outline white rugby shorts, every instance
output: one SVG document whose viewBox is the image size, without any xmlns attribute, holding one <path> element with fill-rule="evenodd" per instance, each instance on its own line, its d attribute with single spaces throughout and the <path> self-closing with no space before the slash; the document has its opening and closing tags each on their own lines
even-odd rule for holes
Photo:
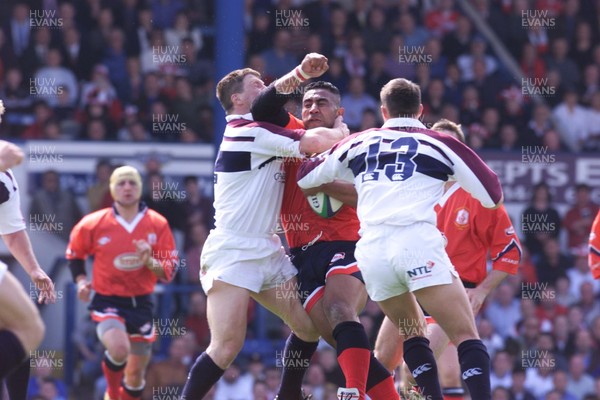
<svg viewBox="0 0 600 400">
<path fill-rule="evenodd" d="M 1 283 L 5 274 L 8 269 L 7 265 L 4 263 L 0 261 L 0 283 Z"/>
<path fill-rule="evenodd" d="M 364 279 L 367 292 L 373 301 L 379 301 L 427 287 L 444 284 L 451 284 L 453 277 L 459 278 L 445 250 L 444 238 L 436 226 L 425 222 L 420 222 L 406 226 L 381 225 L 362 227 L 361 232 L 361 238 L 357 243 L 355 255 Z"/>
<path fill-rule="evenodd" d="M 204 292 L 208 294 L 213 285 L 215 280 L 222 281 L 231 285 L 244 288 L 256 293 L 273 288 L 289 280 L 296 275 L 297 271 L 286 254 L 280 239 L 277 235 L 247 235 L 225 230 L 211 230 L 203 248 L 200 263 L 200 279 Z"/>
</svg>

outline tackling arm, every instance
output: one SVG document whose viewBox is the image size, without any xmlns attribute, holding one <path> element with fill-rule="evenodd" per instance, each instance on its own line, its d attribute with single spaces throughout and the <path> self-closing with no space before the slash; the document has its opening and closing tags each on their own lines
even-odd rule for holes
<svg viewBox="0 0 600 400">
<path fill-rule="evenodd" d="M 307 195 L 311 195 L 322 192 L 354 208 L 357 206 L 358 196 L 355 188 L 353 184 L 342 180 L 337 179 L 330 183 L 327 183 L 315 188 L 309 189 L 302 191 Z"/>
</svg>

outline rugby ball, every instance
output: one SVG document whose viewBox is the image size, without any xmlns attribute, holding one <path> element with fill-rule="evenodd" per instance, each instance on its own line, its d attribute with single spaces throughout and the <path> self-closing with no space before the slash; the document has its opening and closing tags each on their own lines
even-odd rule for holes
<svg viewBox="0 0 600 400">
<path fill-rule="evenodd" d="M 312 210 L 320 216 L 324 218 L 331 218 L 342 208 L 343 204 L 342 202 L 334 198 L 329 196 L 323 192 L 319 192 L 314 195 L 307 196 L 307 199 Z"/>
</svg>

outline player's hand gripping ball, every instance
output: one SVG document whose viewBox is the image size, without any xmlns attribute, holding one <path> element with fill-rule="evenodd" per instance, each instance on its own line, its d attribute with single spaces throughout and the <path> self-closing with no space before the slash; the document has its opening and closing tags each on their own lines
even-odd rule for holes
<svg viewBox="0 0 600 400">
<path fill-rule="evenodd" d="M 311 207 L 315 213 L 324 218 L 330 218 L 337 214 L 338 211 L 342 208 L 343 204 L 342 202 L 322 192 L 315 193 L 317 194 L 307 196 L 307 199 Z"/>
</svg>

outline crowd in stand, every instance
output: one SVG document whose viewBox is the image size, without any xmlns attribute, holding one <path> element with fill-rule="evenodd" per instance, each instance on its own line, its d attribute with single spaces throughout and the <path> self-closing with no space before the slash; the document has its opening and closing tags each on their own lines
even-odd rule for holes
<svg viewBox="0 0 600 400">
<path fill-rule="evenodd" d="M 403 76 L 421 85 L 426 124 L 432 124 L 442 117 L 461 123 L 471 148 L 520 151 L 523 146 L 545 146 L 548 152 L 600 152 L 600 3 L 574 0 L 471 0 L 471 4 L 516 61 L 525 78 L 515 76 L 492 49 L 490 39 L 476 30 L 473 22 L 453 0 L 362 0 L 350 1 L 252 0 L 245 2 L 246 64 L 262 73 L 267 83 L 293 69 L 307 52 L 318 52 L 328 56 L 330 69 L 322 78 L 333 83 L 341 90 L 346 122 L 353 132 L 380 125 L 378 90 L 390 79 Z M 3 3 L 0 36 L 0 96 L 7 108 L 0 136 L 16 139 L 212 143 L 214 87 L 213 1 L 193 0 L 36 0 Z M 524 255 L 519 274 L 500 285 L 488 301 L 476 323 L 492 357 L 494 399 L 562 400 L 600 400 L 600 283 L 592 279 L 586 259 L 588 233 L 598 208 L 590 199 L 590 187 L 577 185 L 574 206 L 563 216 L 554 208 L 547 185 L 535 186 L 530 203 L 515 225 L 541 215 L 547 224 L 523 230 Z M 182 232 L 189 273 L 178 282 L 197 282 L 200 250 L 212 223 L 211 201 L 200 194 L 197 180 L 190 176 L 183 181 L 188 197 L 184 202 L 154 201 L 150 187 L 164 179 L 159 166 L 149 164 L 145 173 L 146 203 L 167 217 L 172 228 Z M 167 356 L 157 358 L 148 373 L 145 398 L 152 399 L 152 387 L 182 386 L 191 361 L 208 343 L 204 295 L 198 291 L 180 308 L 187 333 L 172 340 Z M 273 399 L 281 373 L 275 352 L 264 354 L 246 352 L 227 372 L 209 398 L 220 400 L 235 392 L 239 398 L 260 400 Z M 52 213 L 65 223 L 65 235 L 81 215 L 72 194 L 60 188 L 58 173 L 48 170 L 32 199 L 30 214 Z M 317 400 L 335 399 L 337 386 L 345 386 L 333 350 L 323 345 L 306 376 L 306 390 Z M 98 351 L 92 328 L 82 323 L 77 339 L 81 385 L 100 377 Z M 31 383 L 31 398 L 50 400 L 67 398 L 66 387 L 52 372 L 36 367 Z M 110 205 L 107 179 L 115 165 L 103 160 L 96 167 L 97 183 L 87 190 L 87 212 Z M 371 301 L 361 317 L 373 341 L 383 315 Z M 269 338 L 277 343 L 286 336 L 285 328 L 275 324 Z M 181 122 L 171 129 L 157 129 L 157 122 L 174 121 Z M 290 102 L 290 111 L 299 112 L 298 103 Z"/>
</svg>

